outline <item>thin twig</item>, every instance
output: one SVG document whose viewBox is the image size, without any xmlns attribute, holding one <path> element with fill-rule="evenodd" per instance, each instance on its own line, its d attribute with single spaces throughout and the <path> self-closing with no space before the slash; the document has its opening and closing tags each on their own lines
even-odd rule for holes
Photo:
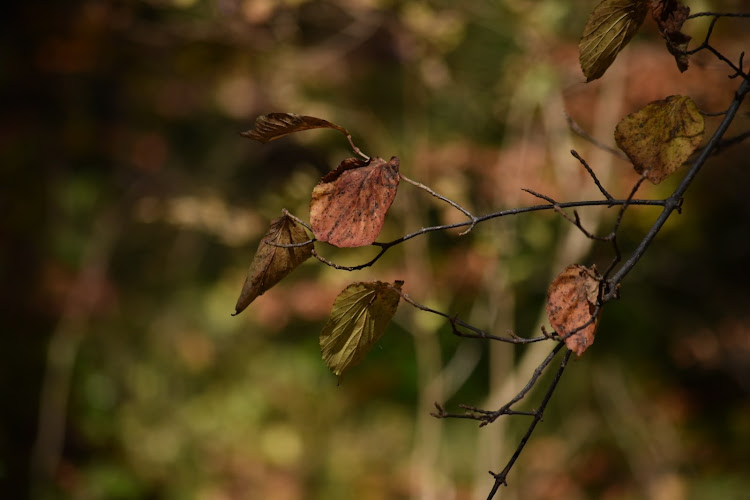
<svg viewBox="0 0 750 500">
<path fill-rule="evenodd" d="M 458 235 L 464 235 L 470 232 L 476 224 L 476 217 L 467 210 L 457 203 L 437 193 L 426 185 L 408 178 L 401 173 L 399 173 L 400 179 L 425 191 L 431 195 L 447 203 L 461 212 L 469 218 L 470 225 L 467 229 Z"/>
<path fill-rule="evenodd" d="M 576 210 L 573 211 L 574 217 L 570 217 L 560 206 L 555 200 L 547 196 L 526 188 L 522 188 L 522 190 L 553 204 L 553 209 L 560 215 L 576 227 L 589 239 L 601 241 L 607 241 L 609 238 L 595 235 L 584 228 L 579 215 Z"/>
<path fill-rule="evenodd" d="M 313 234 L 313 230 L 311 226 L 307 223 L 290 212 L 285 208 L 282 209 L 282 214 L 289 217 L 293 220 L 306 228 Z"/>
<path fill-rule="evenodd" d="M 698 12 L 700 13 L 695 13 L 688 16 L 687 19 L 691 19 L 699 17 L 710 16 L 717 17 L 715 18 L 724 17 L 746 18 L 750 17 L 750 13 L 726 13 L 704 12 Z"/>
<path fill-rule="evenodd" d="M 607 200 L 613 200 L 613 198 L 606 190 L 600 182 L 597 177 L 593 171 L 587 163 L 575 150 L 570 150 L 571 154 L 581 163 L 592 178 L 599 190 L 604 195 Z"/>
<path fill-rule="evenodd" d="M 726 110 L 717 112 L 707 112 L 699 109 L 699 113 L 704 116 L 709 117 L 713 117 L 722 116 L 726 114 Z"/>
<path fill-rule="evenodd" d="M 530 189 L 526 188 L 521 188 L 521 190 L 526 192 L 536 197 L 546 201 L 550 203 L 552 209 L 557 210 L 561 207 L 554 199 Z"/>
<path fill-rule="evenodd" d="M 543 414 L 560 380 L 570 358 L 572 351 L 568 350 L 564 357 L 556 374 L 545 395 L 535 413 L 534 418 L 511 458 L 503 470 L 499 473 L 489 472 L 494 477 L 495 482 L 491 491 L 486 500 L 492 500 L 501 485 L 507 485 L 507 476 L 517 460 L 535 429 L 536 425 L 543 420 Z"/>
<path fill-rule="evenodd" d="M 615 255 L 602 276 L 603 284 L 600 288 L 599 299 L 605 301 L 604 297 L 606 296 L 608 301 L 618 298 L 617 292 L 618 288 L 614 288 L 614 295 L 609 295 L 609 290 L 612 285 L 606 281 L 610 274 L 621 260 L 622 256 L 617 239 L 617 234 L 622 223 L 625 212 L 629 205 L 628 200 L 632 200 L 643 182 L 647 179 L 646 172 L 644 172 L 635 183 L 625 203 L 621 207 L 614 225 L 607 239 L 612 242 L 613 250 Z M 679 205 L 676 209 L 679 213 L 681 209 Z"/>
<path fill-rule="evenodd" d="M 363 158 L 368 161 L 370 160 L 370 157 L 368 156 L 359 149 L 353 142 L 353 140 L 351 134 L 346 134 L 347 139 L 353 151 L 354 152 L 359 155 Z"/>
<path fill-rule="evenodd" d="M 710 45 L 709 41 L 712 35 L 714 27 L 719 19 L 723 17 L 750 17 L 748 14 L 729 14 L 707 13 L 699 13 L 688 17 L 688 19 L 703 16 L 713 16 L 708 28 L 704 41 L 697 47 L 691 50 L 682 50 L 678 47 L 672 47 L 676 53 L 683 54 L 688 56 L 704 50 L 708 50 L 716 56 L 721 61 L 728 65 L 734 72 L 729 78 L 734 78 L 741 75 L 744 81 L 748 81 L 750 78 L 742 69 L 742 56 L 740 59 L 740 67 L 737 66 L 720 52 Z"/>
<path fill-rule="evenodd" d="M 381 248 L 380 252 L 371 260 L 363 264 L 355 266 L 343 266 L 330 261 L 319 255 L 317 251 L 313 247 L 312 255 L 317 259 L 323 263 L 338 270 L 351 271 L 361 270 L 361 269 L 372 266 L 376 261 L 380 259 L 385 252 L 386 252 L 387 248 Z"/>
<path fill-rule="evenodd" d="M 565 116 L 571 130 L 579 136 L 598 148 L 608 152 L 626 161 L 629 161 L 628 157 L 623 151 L 609 146 L 599 141 L 587 132 L 566 112 Z"/>
<path fill-rule="evenodd" d="M 264 243 L 270 246 L 281 248 L 294 248 L 303 247 L 312 244 L 316 241 L 315 237 L 306 241 L 297 243 L 280 243 L 274 242 L 270 240 L 263 240 L 263 244 Z"/>
<path fill-rule="evenodd" d="M 494 340 L 514 344 L 528 344 L 546 340 L 550 337 L 543 336 L 530 338 L 522 338 L 512 333 L 507 337 L 503 337 L 490 334 L 463 321 L 454 316 L 433 309 L 418 303 L 412 299 L 409 295 L 394 288 L 401 296 L 405 301 L 421 311 L 428 312 L 442 317 L 448 320 L 452 328 L 454 334 L 459 337 L 481 339 Z M 469 334 L 458 329 L 459 326 L 473 332 L 473 334 Z"/>
</svg>

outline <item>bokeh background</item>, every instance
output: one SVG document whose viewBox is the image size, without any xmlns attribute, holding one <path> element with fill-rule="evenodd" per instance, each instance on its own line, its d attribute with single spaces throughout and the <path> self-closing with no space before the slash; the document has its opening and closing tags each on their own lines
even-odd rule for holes
<svg viewBox="0 0 750 500">
<path fill-rule="evenodd" d="M 725 110 L 738 83 L 720 62 L 700 54 L 681 75 L 650 20 L 601 81 L 585 85 L 577 63 L 577 41 L 594 1 L 260 0 L 33 1 L 8 3 L 0 36 L 0 262 L 3 329 L 0 370 L 0 497 L 11 499 L 485 499 L 493 480 L 486 471 L 502 469 L 525 429 L 524 416 L 480 428 L 472 421 L 439 421 L 428 415 L 436 401 L 455 411 L 460 403 L 497 409 L 523 385 L 551 344 L 517 347 L 454 338 L 444 321 L 403 304 L 378 347 L 339 384 L 321 361 L 317 337 L 335 296 L 351 281 L 403 279 L 411 297 L 497 334 L 538 335 L 547 285 L 568 263 L 607 265 L 612 250 L 592 243 L 551 212 L 481 223 L 469 236 L 436 232 L 395 248 L 373 268 L 347 274 L 310 261 L 236 317 L 231 317 L 249 263 L 268 222 L 285 208 L 306 219 L 310 193 L 320 176 L 351 155 L 345 140 L 333 131 L 309 131 L 262 146 L 239 136 L 261 112 L 284 111 L 318 116 L 347 127 L 369 155 L 401 157 L 402 171 L 479 214 L 537 202 L 520 188 L 528 187 L 561 200 L 598 199 L 597 189 L 568 151 L 574 147 L 586 158 L 611 192 L 624 197 L 635 179 L 627 164 L 571 134 L 564 113 L 609 146 L 616 121 L 652 100 L 687 93 L 706 111 Z M 606 308 L 595 345 L 568 369 L 536 433 L 500 493 L 502 499 L 746 499 L 750 488 L 750 230 L 748 146 L 744 143 L 711 160 L 688 193 L 683 214 L 670 221 L 622 288 L 622 299 Z M 383 241 L 431 224 L 459 221 L 462 214 L 404 183 L 387 219 Z M 747 21 L 722 20 L 713 40 L 733 60 L 750 47 Z M 630 251 L 657 215 L 647 207 L 629 210 L 621 234 L 623 252 Z M 322 245 L 319 251 L 342 265 L 360 263 L 374 255 L 372 248 L 341 251 Z M 613 220 L 613 209 L 583 209 L 586 226 L 607 232 Z M 687 2 L 694 10 L 748 10 L 744 0 Z M 747 103 L 728 135 L 740 134 L 750 126 Z M 662 196 L 676 181 L 643 188 L 642 196 Z M 695 20 L 686 30 L 702 38 L 707 23 Z M 537 390 L 524 405 L 531 410 L 542 395 Z"/>
</svg>

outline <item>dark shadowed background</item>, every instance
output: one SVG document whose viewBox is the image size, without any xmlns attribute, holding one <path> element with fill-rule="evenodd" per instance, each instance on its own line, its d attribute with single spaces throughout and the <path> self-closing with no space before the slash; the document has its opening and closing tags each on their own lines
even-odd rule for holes
<svg viewBox="0 0 750 500">
<path fill-rule="evenodd" d="M 370 156 L 400 156 L 402 171 L 479 214 L 536 203 L 523 186 L 567 202 L 601 196 L 568 150 L 577 148 L 615 196 L 626 196 L 636 177 L 628 165 L 570 133 L 564 112 L 608 145 L 616 122 L 648 102 L 674 94 L 690 95 L 704 111 L 725 110 L 738 83 L 716 59 L 700 53 L 681 75 L 650 20 L 601 80 L 584 86 L 577 60 L 577 40 L 595 2 L 566 0 L 449 2 L 434 0 L 176 0 L 35 2 L 6 4 L 0 46 L 0 311 L 4 322 L 0 369 L 0 498 L 15 499 L 483 499 L 493 483 L 486 470 L 501 470 L 523 433 L 525 420 L 502 420 L 480 429 L 470 421 L 440 421 L 428 416 L 436 400 L 455 412 L 461 403 L 497 409 L 522 386 L 551 344 L 517 348 L 454 338 L 444 321 L 402 305 L 384 337 L 365 361 L 338 383 L 322 362 L 317 337 L 337 293 L 351 281 L 403 279 L 412 298 L 498 334 L 538 335 L 548 282 L 569 263 L 607 265 L 611 249 L 591 243 L 552 212 L 489 221 L 463 237 L 452 231 L 422 236 L 392 250 L 375 267 L 349 274 L 309 261 L 237 317 L 230 317 L 253 253 L 269 222 L 284 208 L 306 220 L 311 190 L 321 176 L 351 154 L 345 140 L 334 131 L 309 131 L 262 146 L 240 136 L 260 113 L 282 111 L 317 116 L 347 127 Z M 743 499 L 750 490 L 750 195 L 749 147 L 746 142 L 711 160 L 688 193 L 683 213 L 669 222 L 637 269 L 624 281 L 620 301 L 606 307 L 595 345 L 569 367 L 539 428 L 502 491 L 502 499 Z M 380 240 L 389 240 L 429 224 L 458 222 L 462 214 L 407 185 L 401 185 Z M 748 22 L 721 20 L 712 41 L 733 61 L 750 48 Z M 621 234 L 623 251 L 631 251 L 658 214 L 647 207 L 629 210 Z M 370 248 L 344 251 L 320 244 L 321 254 L 342 264 L 359 264 L 376 253 Z M 599 208 L 580 211 L 588 227 L 608 231 L 615 212 Z M 745 1 L 686 2 L 695 10 L 748 10 Z M 679 179 L 642 189 L 643 197 L 664 196 Z M 728 135 L 750 128 L 747 102 Z M 702 39 L 707 23 L 695 20 L 686 30 Z M 535 392 L 525 407 L 532 409 L 542 394 Z M 711 131 L 721 117 L 707 119 Z"/>
</svg>

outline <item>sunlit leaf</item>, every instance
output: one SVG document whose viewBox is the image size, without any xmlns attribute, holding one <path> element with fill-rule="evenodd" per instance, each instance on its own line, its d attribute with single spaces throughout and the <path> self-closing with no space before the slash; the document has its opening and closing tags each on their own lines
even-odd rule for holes
<svg viewBox="0 0 750 500">
<path fill-rule="evenodd" d="M 618 145 L 629 157 L 636 171 L 641 174 L 645 172 L 648 179 L 656 185 L 682 165 L 701 143 L 705 129 L 704 118 L 691 98 L 683 96 L 671 96 L 666 99 L 652 102 L 640 110 L 624 118 L 616 127 L 615 138 Z"/>
<path fill-rule="evenodd" d="M 328 128 L 340 131 L 345 135 L 349 134 L 347 130 L 340 126 L 319 118 L 308 116 L 304 116 L 291 113 L 271 113 L 266 115 L 262 115 L 257 118 L 253 129 L 240 134 L 244 136 L 262 143 L 266 143 L 286 135 L 296 132 L 319 128 Z"/>
<path fill-rule="evenodd" d="M 587 268 L 580 265 L 570 265 L 555 278 L 549 288 L 546 310 L 551 325 L 559 336 L 571 335 L 565 339 L 567 347 L 579 356 L 593 343 L 598 323 L 598 317 L 594 318 L 599 289 L 600 277 L 595 267 Z"/>
<path fill-rule="evenodd" d="M 313 190 L 310 211 L 311 226 L 317 239 L 339 247 L 354 247 L 368 245 L 374 242 L 382 228 L 385 216 L 395 197 L 399 182 L 399 173 L 400 159 L 393 157 L 387 162 L 381 158 L 374 158 L 368 161 L 352 158 L 346 159 L 333 171 L 327 174 Z"/>
<path fill-rule="evenodd" d="M 395 314 L 400 298 L 399 292 L 404 281 L 396 281 L 392 284 L 377 281 L 353 283 L 344 289 L 335 300 L 330 316 L 320 335 L 320 343 L 323 359 L 332 372 L 340 378 L 347 370 L 361 361 L 382 336 L 387 325 Z"/>
<path fill-rule="evenodd" d="M 652 15 L 657 24 L 662 35 L 666 39 L 668 51 L 674 56 L 679 69 L 683 73 L 688 67 L 688 56 L 684 53 L 686 50 L 691 37 L 682 33 L 681 29 L 690 12 L 689 8 L 681 3 L 677 0 L 651 0 L 651 9 Z"/>
<path fill-rule="evenodd" d="M 272 287 L 312 255 L 313 243 L 295 247 L 280 247 L 274 245 L 304 243 L 310 239 L 302 226 L 295 222 L 287 213 L 271 222 L 270 228 L 261 241 L 252 262 L 245 282 L 235 308 L 235 315 L 241 312 L 260 295 Z"/>
<path fill-rule="evenodd" d="M 579 58 L 582 70 L 588 81 L 600 78 L 615 59 L 617 55 L 633 37 L 643 22 L 648 11 L 648 0 L 605 0 L 596 6 L 586 23 L 582 37 L 579 43 Z"/>
</svg>

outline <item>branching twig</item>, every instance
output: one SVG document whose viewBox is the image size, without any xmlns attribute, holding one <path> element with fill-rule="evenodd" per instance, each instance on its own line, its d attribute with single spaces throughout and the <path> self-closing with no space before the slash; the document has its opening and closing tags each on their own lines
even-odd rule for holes
<svg viewBox="0 0 750 500">
<path fill-rule="evenodd" d="M 452 328 L 453 333 L 458 337 L 494 340 L 514 344 L 527 344 L 547 340 L 552 337 L 546 336 L 535 337 L 529 338 L 523 338 L 511 333 L 506 337 L 502 337 L 490 334 L 467 323 L 459 319 L 455 316 L 451 316 L 418 303 L 413 300 L 409 295 L 402 292 L 398 289 L 394 288 L 407 303 L 420 310 L 440 316 L 448 320 Z M 474 333 L 461 332 L 458 327 L 464 328 Z"/>
<path fill-rule="evenodd" d="M 487 500 L 491 500 L 495 495 L 501 485 L 507 485 L 507 476 L 526 445 L 536 426 L 543 418 L 543 414 L 551 397 L 554 392 L 565 369 L 572 352 L 569 350 L 565 355 L 552 382 L 535 413 L 534 418 L 528 428 L 511 458 L 503 470 L 499 473 L 489 472 L 494 477 L 495 482 Z"/>
<path fill-rule="evenodd" d="M 554 358 L 559 351 L 565 346 L 564 342 L 558 342 L 548 355 L 537 367 L 527 383 L 512 399 L 497 410 L 485 410 L 468 406 L 463 406 L 467 411 L 461 414 L 446 412 L 441 406 L 436 405 L 440 412 L 432 415 L 438 418 L 456 418 L 477 420 L 480 421 L 480 427 L 493 422 L 502 415 L 511 414 L 512 409 L 511 407 L 525 397 L 528 392 L 533 388 L 541 375 Z"/>
<path fill-rule="evenodd" d="M 621 206 L 617 218 L 610 233 L 606 238 L 607 240 L 611 241 L 614 254 L 613 259 L 603 273 L 602 278 L 604 286 L 600 287 L 599 299 L 601 302 L 606 294 L 605 291 L 609 286 L 606 282 L 606 280 L 610 274 L 621 260 L 622 256 L 617 239 L 617 235 L 623 219 L 624 217 L 625 211 L 630 204 L 626 203 Z M 635 184 L 630 193 L 627 200 L 632 200 L 638 190 L 647 177 L 643 174 Z M 617 294 L 612 297 L 617 299 Z"/>
<path fill-rule="evenodd" d="M 688 55 L 692 55 L 703 50 L 708 50 L 720 60 L 729 66 L 735 72 L 728 78 L 735 78 L 740 75 L 747 82 L 750 78 L 742 69 L 742 57 L 740 57 L 740 67 L 737 66 L 709 43 L 711 37 L 716 23 L 721 17 L 750 17 L 750 14 L 740 14 L 742 13 L 727 14 L 704 12 L 698 13 L 688 16 L 689 19 L 705 16 L 713 16 L 703 42 L 696 48 L 689 50 L 682 50 L 678 47 L 672 46 L 673 50 L 681 54 Z"/>
<path fill-rule="evenodd" d="M 385 253 L 388 249 L 420 235 L 432 232 L 448 230 L 477 224 L 493 219 L 508 216 L 547 210 L 555 210 L 564 208 L 604 206 L 608 207 L 624 205 L 659 206 L 664 207 L 665 200 L 649 200 L 645 199 L 631 200 L 614 200 L 592 200 L 557 203 L 553 200 L 548 204 L 504 210 L 474 217 L 474 221 L 466 221 L 449 224 L 425 227 L 401 237 L 388 242 L 375 242 L 371 245 L 381 248 L 380 252 L 372 259 L 362 264 L 354 266 L 342 266 L 322 257 L 314 249 L 313 256 L 323 263 L 339 270 L 353 271 L 363 269 L 374 265 Z M 525 190 L 543 199 L 547 197 L 529 190 Z M 275 246 L 283 247 L 288 246 L 283 244 L 276 244 Z M 307 245 L 310 242 L 302 242 Z M 296 243 L 289 246 L 297 246 Z"/>
<path fill-rule="evenodd" d="M 681 207 L 683 196 L 719 142 L 734 118 L 739 108 L 750 89 L 750 80 L 744 79 L 738 89 L 726 115 L 700 155 L 695 161 L 677 188 L 666 200 L 662 212 L 642 240 L 631 256 L 606 283 L 607 290 L 603 298 L 605 302 L 616 297 L 618 286 L 641 258 L 651 243 L 673 212 Z"/>
</svg>

